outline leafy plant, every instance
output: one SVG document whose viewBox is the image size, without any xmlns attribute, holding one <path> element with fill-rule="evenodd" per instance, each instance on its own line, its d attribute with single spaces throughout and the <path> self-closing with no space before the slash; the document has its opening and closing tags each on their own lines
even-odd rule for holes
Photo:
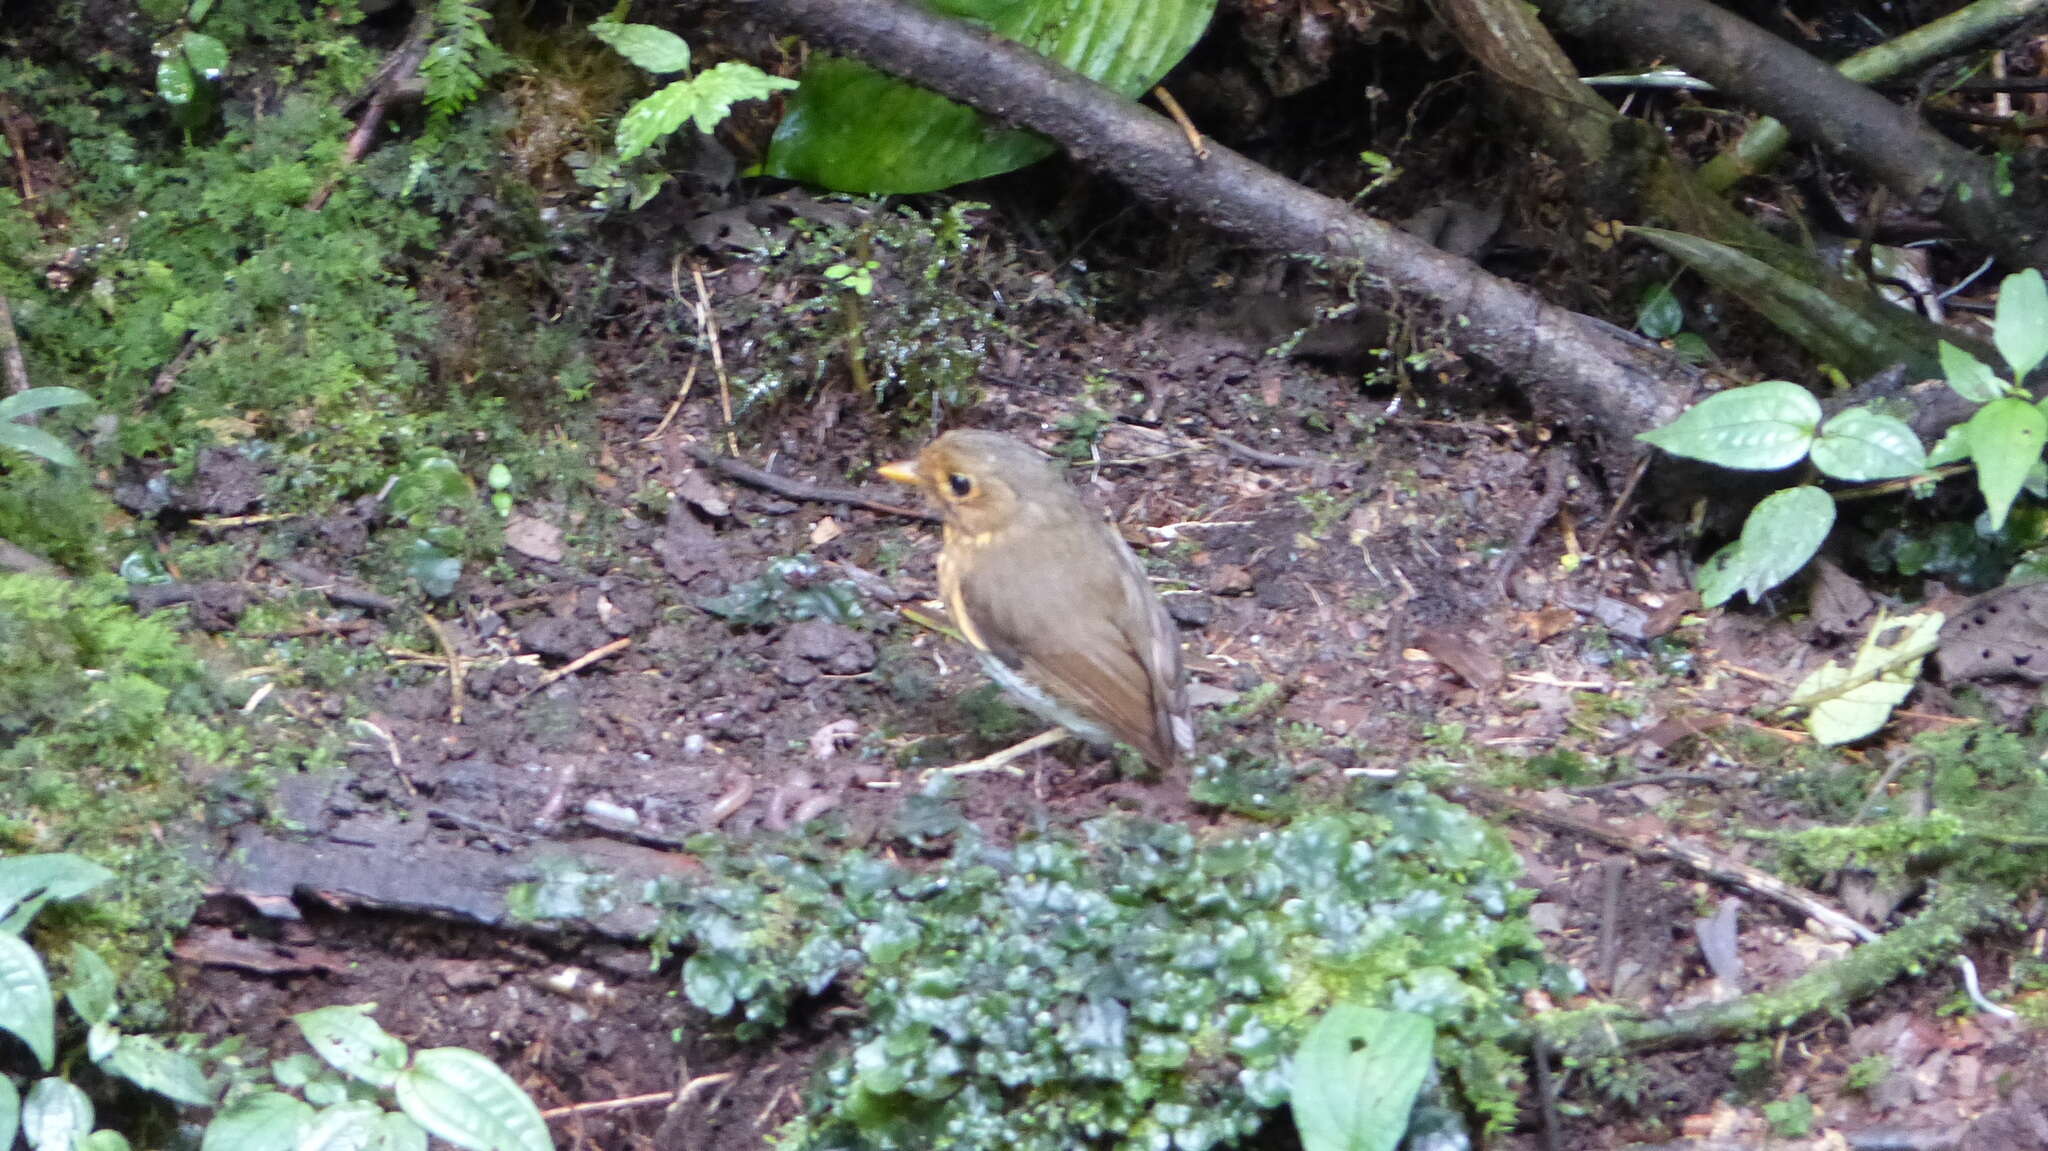
<svg viewBox="0 0 2048 1151">
<path fill-rule="evenodd" d="M 204 1131 L 203 1151 L 270 1151 L 282 1147 L 349 1147 L 395 1151 L 425 1149 L 428 1133 L 471 1151 L 551 1151 L 553 1142 L 536 1107 L 509 1077 L 481 1055 L 455 1047 L 410 1053 L 368 1017 L 374 1005 L 328 1007 L 293 1017 L 332 1072 L 302 1054 L 269 1065 L 270 1088 L 237 1058 L 238 1040 L 202 1053 L 190 1035 L 168 1043 L 156 1036 L 123 1031 L 114 973 L 97 951 L 73 944 L 62 998 L 87 1029 L 84 1054 L 99 1071 L 187 1108 L 211 1108 L 227 1097 Z M 56 994 L 41 955 L 22 936 L 38 912 L 51 901 L 78 899 L 115 878 L 112 872 L 72 854 L 42 854 L 0 859 L 0 1030 L 19 1037 L 44 1072 L 22 1093 L 13 1075 L 0 1075 L 0 1148 L 12 1147 L 18 1129 L 32 1151 L 126 1151 L 130 1141 L 116 1130 L 97 1129 L 93 1097 L 70 1080 L 72 1057 L 59 1060 Z M 396 1112 L 378 1103 L 387 1094 Z"/>
<path fill-rule="evenodd" d="M 818 618 L 849 626 L 868 626 L 869 615 L 858 588 L 849 581 L 829 579 L 812 556 L 801 554 L 771 560 L 761 575 L 734 585 L 726 594 L 699 599 L 698 606 L 741 626 L 758 627 Z"/>
<path fill-rule="evenodd" d="M 1515 1061 L 1502 1044 L 1514 1024 L 1516 991 L 1539 978 L 1532 937 L 1519 918 L 1513 854 L 1483 822 L 1413 786 L 1361 794 L 1362 810 L 1317 812 L 1271 828 L 1199 844 L 1189 828 L 1110 818 L 1009 846 L 990 843 L 935 796 L 908 805 L 899 832 L 919 855 L 956 836 L 950 855 L 924 867 L 865 850 L 829 855 L 802 841 L 740 859 L 713 852 L 714 881 L 683 892 L 659 939 L 691 954 L 683 967 L 683 992 L 702 1009 L 737 1019 L 741 1037 L 758 1037 L 783 1024 L 798 999 L 836 988 L 860 1007 L 849 1049 L 821 1068 L 806 1115 L 781 1132 L 779 1145 L 790 1149 L 992 1147 L 1050 1151 L 1093 1142 L 1202 1149 L 1247 1136 L 1288 1098 L 1314 1099 L 1328 1064 L 1297 1072 L 1295 1051 L 1331 1004 L 1382 1005 L 1400 1013 L 1401 1041 L 1388 1047 L 1387 1114 L 1431 1049 L 1490 1125 L 1511 1118 Z M 1339 1010 L 1329 1028 L 1351 1028 L 1359 1017 Z"/>
<path fill-rule="evenodd" d="M 733 105 L 744 101 L 768 98 L 778 92 L 798 88 L 798 82 L 770 75 L 742 61 L 724 61 L 698 75 L 676 80 L 636 102 L 618 122 L 616 165 L 629 163 L 690 122 L 702 133 L 710 134 L 729 116 Z M 668 30 L 649 25 L 603 20 L 589 26 L 592 33 L 640 68 L 656 76 L 689 71 L 692 56 L 687 42 Z M 641 186 L 629 205 L 638 208 L 660 186 L 658 182 Z"/>
<path fill-rule="evenodd" d="M 764 167 L 768 174 L 839 190 L 872 195 L 931 191 L 1018 168 L 1050 155 L 1054 145 L 1034 133 L 991 127 L 977 111 L 848 59 L 817 56 L 805 66 L 799 91 L 774 135 Z M 1213 14 L 1215 0 L 949 0 L 935 6 L 949 14 L 985 24 L 997 35 L 1014 40 L 1131 98 L 1151 87 L 1194 46 Z"/>
<path fill-rule="evenodd" d="M 19 421 L 36 412 L 91 402 L 91 397 L 76 389 L 65 387 L 34 387 L 0 399 L 0 445 L 38 456 L 52 463 L 74 467 L 79 461 L 75 453 L 49 433 Z"/>
<path fill-rule="evenodd" d="M 1823 421 L 1820 405 L 1803 387 L 1784 381 L 1769 381 L 1719 393 L 1693 406 L 1673 422 L 1638 438 L 1674 454 L 1740 470 L 1776 471 L 1807 460 L 1825 477 L 1855 483 L 1931 477 L 1931 469 L 1968 460 L 1975 468 L 1992 530 L 2002 527 L 2018 493 L 2039 471 L 2044 444 L 2048 444 L 2048 415 L 2018 383 L 2048 357 L 2048 289 L 2038 271 L 2031 269 L 2007 278 L 2001 288 L 1993 339 L 2013 374 L 2009 382 L 1967 352 L 1944 341 L 1939 350 L 1948 385 L 1959 395 L 1981 405 L 1970 419 L 1951 428 L 1930 453 L 1903 420 L 1862 406 L 1848 408 Z M 1803 485 L 1776 492 L 1753 508 L 1738 540 L 1722 549 L 1702 567 L 1697 583 L 1704 603 L 1715 607 L 1743 591 L 1754 600 L 1804 567 L 1825 540 L 1836 518 L 1832 498 L 1818 486 Z"/>
</svg>

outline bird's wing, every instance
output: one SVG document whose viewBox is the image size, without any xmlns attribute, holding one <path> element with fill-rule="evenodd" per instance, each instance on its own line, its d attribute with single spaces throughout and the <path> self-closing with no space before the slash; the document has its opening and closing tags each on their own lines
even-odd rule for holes
<svg viewBox="0 0 2048 1151">
<path fill-rule="evenodd" d="M 1172 722 L 1180 664 L 1170 621 L 1151 622 L 1154 603 L 1147 594 L 1133 601 L 1131 579 L 1143 580 L 1143 573 L 1120 539 L 1108 539 L 1126 566 L 1080 562 L 1064 547 L 994 547 L 962 576 L 956 604 L 950 605 L 992 655 L 1163 767 L 1173 765 L 1180 745 Z M 1062 587 L 1062 595 L 1028 596 L 1004 595 L 999 587 Z"/>
</svg>

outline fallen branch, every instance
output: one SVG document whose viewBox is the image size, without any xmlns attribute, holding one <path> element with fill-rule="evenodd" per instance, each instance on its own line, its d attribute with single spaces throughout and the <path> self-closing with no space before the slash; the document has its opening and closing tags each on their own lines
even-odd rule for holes
<svg viewBox="0 0 2048 1151">
<path fill-rule="evenodd" d="M 1936 216 L 2014 268 L 2048 267 L 2048 228 L 2038 194 L 2025 180 L 2000 179 L 1991 161 L 1947 140 L 1914 114 L 1735 14 L 1699 0 L 1540 0 L 1539 7 L 1563 30 L 1576 35 L 1599 35 L 1648 55 L 1665 55 L 1689 72 L 1784 123 L 1796 135 L 1848 160 L 1914 207 L 1932 200 Z"/>
<path fill-rule="evenodd" d="M 347 141 L 340 162 L 343 169 L 357 163 L 368 151 L 392 104 L 401 99 L 416 99 L 425 91 L 417 72 L 427 56 L 433 24 L 430 12 L 423 12 L 415 21 L 406 41 L 388 57 L 372 81 L 361 118 Z M 337 176 L 317 190 L 305 205 L 310 212 L 322 209 L 338 185 Z"/>
<path fill-rule="evenodd" d="M 1824 1013 L 1840 1014 L 1904 976 L 1927 969 L 1952 952 L 1965 936 L 1999 921 L 2009 909 L 2011 898 L 1967 886 L 1939 888 L 1924 911 L 1912 920 L 1839 959 L 1818 966 L 1774 990 L 1672 1014 L 1660 1019 L 1632 1017 L 1609 1005 L 1539 1017 L 1534 1026 L 1555 1049 L 1578 1054 L 1615 1049 L 1638 1052 L 1759 1035 L 1792 1027 L 1807 1018 Z"/>
<path fill-rule="evenodd" d="M 1270 251 L 1325 257 L 1356 271 L 1361 288 L 1391 307 L 1432 318 L 1445 345 L 1518 381 L 1542 420 L 1600 438 L 1608 473 L 1624 476 L 1641 450 L 1631 437 L 1673 418 L 1700 375 L 1660 349 L 1608 324 L 1550 304 L 1527 290 L 1331 198 L 1315 193 L 1213 142 L 1206 161 L 1193 156 L 1180 129 L 1167 119 L 1014 43 L 899 0 L 748 0 L 740 8 L 755 18 L 796 31 L 821 47 L 849 55 L 1058 142 L 1078 164 L 1121 182 L 1141 200 L 1179 210 Z"/>
</svg>

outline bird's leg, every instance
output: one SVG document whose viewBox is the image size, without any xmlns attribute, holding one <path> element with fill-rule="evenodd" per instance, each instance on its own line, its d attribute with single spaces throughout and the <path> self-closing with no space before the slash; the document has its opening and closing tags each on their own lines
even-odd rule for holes
<svg viewBox="0 0 2048 1151">
<path fill-rule="evenodd" d="M 938 775 L 955 775 L 994 771 L 1002 771 L 1022 777 L 1023 770 L 1012 765 L 1014 761 L 1032 753 L 1055 745 L 1068 738 L 1069 734 L 1064 728 L 1053 728 L 1014 745 L 981 758 L 949 766 L 927 769 L 920 778 L 928 780 Z"/>
</svg>

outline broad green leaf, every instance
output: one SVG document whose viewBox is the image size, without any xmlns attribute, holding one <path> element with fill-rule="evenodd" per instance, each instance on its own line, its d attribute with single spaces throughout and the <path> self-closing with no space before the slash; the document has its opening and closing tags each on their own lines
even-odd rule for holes
<svg viewBox="0 0 2048 1151">
<path fill-rule="evenodd" d="M 1787 381 L 1769 381 L 1717 393 L 1697 403 L 1666 426 L 1641 434 L 1637 438 L 1673 454 L 1741 470 L 1774 470 L 1790 466 L 1806 456 L 1822 417 L 1819 403 L 1803 388 Z"/>
<path fill-rule="evenodd" d="M 236 1098 L 214 1117 L 207 1127 L 201 1145 L 201 1151 L 277 1151 L 281 1148 L 295 1148 L 315 1117 L 314 1109 L 304 1102 L 283 1092 L 264 1090 Z"/>
<path fill-rule="evenodd" d="M 1942 438 L 1928 454 L 1926 466 L 1932 468 L 1968 459 L 1970 455 L 1967 422 L 1953 425 L 1946 430 Z"/>
<path fill-rule="evenodd" d="M 209 35 L 194 31 L 185 33 L 182 46 L 185 56 L 195 74 L 199 79 L 209 82 L 218 81 L 227 68 L 229 61 L 228 52 L 221 41 Z"/>
<path fill-rule="evenodd" d="M 1659 282 L 1645 290 L 1639 303 L 1636 326 L 1643 335 L 1653 340 L 1663 340 L 1675 336 L 1683 327 L 1685 318 L 1683 306 L 1672 291 L 1670 284 Z"/>
<path fill-rule="evenodd" d="M 0 445 L 17 449 L 39 457 L 60 466 L 76 466 L 80 461 L 72 449 L 42 429 L 9 423 L 0 423 Z"/>
<path fill-rule="evenodd" d="M 649 25 L 598 21 L 589 26 L 591 33 L 616 50 L 641 69 L 656 74 L 685 71 L 690 66 L 691 52 L 686 41 L 669 30 Z"/>
<path fill-rule="evenodd" d="M 44 965 L 32 947 L 18 935 L 0 932 L 0 1030 L 14 1034 L 23 1041 L 45 1070 L 51 1067 L 55 1052 L 54 1019 L 54 1000 Z"/>
<path fill-rule="evenodd" d="M 293 1151 L 368 1151 L 377 1144 L 382 1119 L 386 1112 L 375 1103 L 365 1100 L 346 1100 L 319 1111 L 305 1129 Z"/>
<path fill-rule="evenodd" d="M 1998 398 L 2004 394 L 2006 387 L 1992 368 L 1970 353 L 1946 341 L 1942 341 L 1938 348 L 1941 365 L 1946 381 L 1957 394 L 1973 402 L 1984 403 Z"/>
<path fill-rule="evenodd" d="M 807 65 L 799 88 L 773 138 L 764 167 L 768 174 L 862 194 L 923 192 L 1009 171 L 1049 155 L 1055 146 L 1035 134 L 1000 127 L 973 110 L 849 60 L 819 56 Z M 1133 99 L 1153 85 L 1195 45 L 1213 13 L 1216 0 L 951 0 L 931 7 L 988 25 L 995 34 L 1018 42 Z"/>
<path fill-rule="evenodd" d="M 700 131 L 710 133 L 727 116 L 733 104 L 745 100 L 764 98 L 776 92 L 797 87 L 795 82 L 767 74 L 743 62 L 731 61 L 719 64 L 694 78 L 676 81 L 636 103 L 620 121 L 616 138 L 621 162 L 632 159 L 680 127 L 685 121 L 693 121 Z"/>
<path fill-rule="evenodd" d="M 105 867 L 70 853 L 43 853 L 0 858 L 0 932 L 20 933 L 47 902 L 76 898 L 113 879 L 113 873 Z"/>
<path fill-rule="evenodd" d="M 1811 447 L 1812 462 L 1825 474 L 1844 481 L 1861 482 L 1916 475 L 1927 467 L 1926 452 L 1906 422 L 1856 406 L 1838 413 L 1823 425 L 1820 437 Z"/>
<path fill-rule="evenodd" d="M 1432 1060 L 1434 1027 L 1426 1016 L 1340 1004 L 1331 1007 L 1303 1039 L 1293 1059 L 1290 1105 L 1304 1151 L 1392 1151 L 1406 1132 L 1410 1111 Z"/>
<path fill-rule="evenodd" d="M 116 978 L 111 968 L 96 951 L 74 941 L 70 954 L 70 977 L 66 985 L 65 996 L 75 1013 L 89 1024 L 106 1023 L 116 1015 Z"/>
<path fill-rule="evenodd" d="M 181 1104 L 198 1107 L 211 1106 L 215 1101 L 214 1092 L 197 1062 L 189 1056 L 171 1050 L 152 1035 L 123 1035 L 111 1055 L 98 1063 L 103 1070 Z"/>
<path fill-rule="evenodd" d="M 202 24 L 214 6 L 214 0 L 193 0 L 187 11 L 186 20 L 189 25 L 196 26 Z"/>
<path fill-rule="evenodd" d="M 28 388 L 0 399 L 0 421 L 10 421 L 30 413 L 56 408 L 91 403 L 92 396 L 75 388 L 56 386 Z"/>
<path fill-rule="evenodd" d="M 714 1016 L 722 1016 L 732 1012 L 744 983 L 744 973 L 739 962 L 724 954 L 700 951 L 685 961 L 683 969 L 683 985 L 685 994 L 692 1004 Z"/>
<path fill-rule="evenodd" d="M 328 1063 L 345 1074 L 376 1087 L 389 1087 L 406 1064 L 406 1047 L 401 1041 L 389 1035 L 369 1015 L 377 1006 L 372 1004 L 336 1005 L 299 1014 L 293 1017 L 310 1045 Z"/>
<path fill-rule="evenodd" d="M 1879 730 L 1917 682 L 1923 658 L 1938 646 L 1945 617 L 1940 613 L 1923 613 L 1896 619 L 1880 619 L 1866 637 L 1849 669 L 1831 660 L 1804 679 L 1788 701 L 1792 706 L 1812 709 L 1806 724 L 1820 743 L 1829 747 L 1863 738 Z"/>
<path fill-rule="evenodd" d="M 2041 457 L 2044 440 L 2048 440 L 2048 416 L 2033 404 L 2017 397 L 2006 397 L 1983 405 L 1967 424 L 1972 459 L 1987 506 L 1992 529 L 2001 529 L 2011 506 L 2032 467 Z"/>
<path fill-rule="evenodd" d="M 132 1145 L 126 1137 L 117 1131 L 103 1129 L 91 1133 L 80 1145 L 80 1151 L 132 1151 Z"/>
<path fill-rule="evenodd" d="M 176 106 L 188 105 L 195 97 L 198 89 L 197 78 L 182 51 L 174 51 L 159 61 L 157 72 L 157 88 L 160 96 L 166 103 Z"/>
<path fill-rule="evenodd" d="M 1719 606 L 1741 590 L 1753 601 L 1800 570 L 1808 562 L 1828 536 L 1836 516 L 1834 501 L 1821 488 L 1805 485 L 1779 491 L 1759 502 L 1747 517 L 1740 539 L 1717 552 L 1700 571 L 1699 588 L 1705 607 Z"/>
<path fill-rule="evenodd" d="M 0 1075 L 0 1148 L 12 1148 L 20 1124 L 21 1098 L 11 1079 L 4 1075 Z"/>
<path fill-rule="evenodd" d="M 545 1121 L 532 1101 L 504 1071 L 480 1054 L 461 1048 L 438 1048 L 418 1052 L 411 1066 L 396 1079 L 395 1092 L 401 1110 L 431 1134 L 470 1151 L 552 1151 L 554 1146 Z"/>
<path fill-rule="evenodd" d="M 95 1114 L 92 1103 L 82 1090 L 62 1078 L 51 1076 L 37 1080 L 30 1088 L 22 1106 L 21 1125 L 23 1139 L 33 1151 L 75 1151 L 93 1129 Z"/>
<path fill-rule="evenodd" d="M 2048 286 L 2039 270 L 2030 268 L 2005 279 L 2002 283 L 1996 309 L 1993 334 L 1994 343 L 2012 371 L 2015 382 L 2022 380 L 2048 356 Z"/>
<path fill-rule="evenodd" d="M 371 1146 L 369 1151 L 428 1151 L 429 1138 L 425 1130 L 409 1117 L 401 1113 L 387 1112 L 379 1121 L 376 1141 Z"/>
</svg>

